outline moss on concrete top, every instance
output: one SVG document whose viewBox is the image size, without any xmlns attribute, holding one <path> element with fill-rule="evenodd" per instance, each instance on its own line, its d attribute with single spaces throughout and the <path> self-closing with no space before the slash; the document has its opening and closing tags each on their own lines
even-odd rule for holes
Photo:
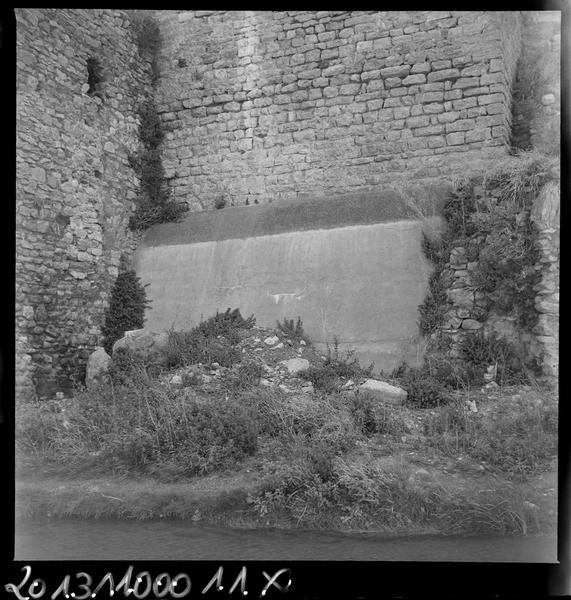
<svg viewBox="0 0 571 600">
<path fill-rule="evenodd" d="M 391 190 L 316 198 L 306 198 L 256 205 L 234 207 L 191 213 L 181 222 L 158 225 L 150 229 L 144 239 L 144 245 L 148 246 L 185 244 L 232 239 L 241 239 L 289 232 L 336 228 L 354 225 L 362 225 L 394 221 L 418 219 L 421 213 L 426 216 L 435 215 L 449 188 L 443 186 L 411 191 L 404 194 Z"/>
</svg>

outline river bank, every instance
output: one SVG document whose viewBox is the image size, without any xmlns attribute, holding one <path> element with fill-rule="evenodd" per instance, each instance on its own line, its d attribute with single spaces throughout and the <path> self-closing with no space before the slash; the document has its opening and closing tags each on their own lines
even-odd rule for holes
<svg viewBox="0 0 571 600">
<path fill-rule="evenodd" d="M 114 357 L 112 373 L 98 385 L 78 389 L 73 397 L 16 405 L 16 519 L 57 518 L 144 520 L 182 520 L 225 527 L 299 529 L 381 533 L 385 535 L 504 535 L 555 532 L 557 499 L 557 391 L 530 384 L 439 387 L 423 372 L 408 372 L 408 397 L 396 378 L 375 379 L 349 355 L 320 356 L 291 322 L 276 330 L 257 329 L 238 315 L 225 314 L 202 325 L 215 331 L 196 346 L 197 332 L 172 334 L 165 368 L 127 356 Z M 221 335 L 221 325 L 232 318 L 240 323 Z"/>
</svg>

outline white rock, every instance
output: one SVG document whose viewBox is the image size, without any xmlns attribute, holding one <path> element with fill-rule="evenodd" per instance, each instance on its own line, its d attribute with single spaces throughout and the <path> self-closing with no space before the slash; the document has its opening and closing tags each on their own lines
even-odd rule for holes
<svg viewBox="0 0 571 600">
<path fill-rule="evenodd" d="M 287 369 L 290 374 L 297 374 L 308 369 L 310 365 L 309 360 L 302 358 L 292 358 L 292 359 L 280 361 L 279 365 L 283 365 Z"/>
<path fill-rule="evenodd" d="M 264 339 L 264 343 L 269 346 L 273 346 L 279 342 L 279 338 L 278 337 L 274 335 L 275 336 L 270 336 Z"/>
<path fill-rule="evenodd" d="M 359 386 L 359 390 L 368 392 L 380 401 L 395 404 L 400 404 L 405 402 L 407 398 L 407 392 L 403 389 L 399 387 L 391 385 L 386 382 L 374 379 L 368 379 Z"/>
<path fill-rule="evenodd" d="M 109 371 L 112 361 L 111 357 L 107 353 L 102 347 L 98 347 L 88 358 L 86 369 L 86 386 L 89 387 L 104 380 Z"/>
<path fill-rule="evenodd" d="M 177 374 L 176 374 L 171 377 L 169 383 L 172 385 L 176 387 L 182 387 L 183 385 L 183 380 L 181 375 Z"/>
</svg>

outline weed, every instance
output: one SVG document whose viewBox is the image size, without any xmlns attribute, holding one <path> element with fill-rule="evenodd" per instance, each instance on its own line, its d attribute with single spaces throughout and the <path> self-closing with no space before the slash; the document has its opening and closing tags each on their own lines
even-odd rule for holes
<svg viewBox="0 0 571 600">
<path fill-rule="evenodd" d="M 460 344 L 460 351 L 465 364 L 472 368 L 473 377 L 472 382 L 481 383 L 486 368 L 492 365 L 497 366 L 497 383 L 509 385 L 525 382 L 525 374 L 523 370 L 522 358 L 515 345 L 504 338 L 500 337 L 494 332 L 486 335 L 480 331 L 464 338 Z"/>
<path fill-rule="evenodd" d="M 367 393 L 359 393 L 349 399 L 349 409 L 355 422 L 357 428 L 364 434 L 368 436 L 376 434 L 399 436 L 409 431 L 402 419 L 392 411 L 388 410 L 385 405 L 380 405 L 378 401 L 374 397 Z"/>
<path fill-rule="evenodd" d="M 110 303 L 105 315 L 105 320 L 102 330 L 104 348 L 109 354 L 114 343 L 123 336 L 125 331 L 142 328 L 144 324 L 144 317 L 145 309 L 150 303 L 146 298 L 145 289 L 140 280 L 132 269 L 119 274 L 111 291 Z"/>
<path fill-rule="evenodd" d="M 516 406 L 506 407 L 498 406 L 497 413 L 485 421 L 480 414 L 471 413 L 460 399 L 459 400 L 441 408 L 426 420 L 423 427 L 427 442 L 448 454 L 455 455 L 461 453 L 467 454 L 503 471 L 522 474 L 529 474 L 537 470 L 557 453 L 557 442 L 556 407 L 542 402 L 535 404 L 529 401 L 520 401 Z"/>
<path fill-rule="evenodd" d="M 165 347 L 166 359 L 166 367 L 171 368 L 201 363 L 210 364 L 216 362 L 223 367 L 231 367 L 239 358 L 239 354 L 232 341 L 222 336 L 214 338 L 206 336 L 194 329 L 190 331 L 168 331 L 167 343 Z"/>
<path fill-rule="evenodd" d="M 177 203 L 172 200 L 170 189 L 166 181 L 160 148 L 164 135 L 160 119 L 154 101 L 150 100 L 139 107 L 139 138 L 141 142 L 141 149 L 137 156 L 131 156 L 130 161 L 131 166 L 140 178 L 141 186 L 140 193 L 136 201 L 135 213 L 130 218 L 129 227 L 135 231 L 141 231 L 155 224 L 178 220 L 186 210 L 183 205 Z"/>
<path fill-rule="evenodd" d="M 409 367 L 405 362 L 393 372 L 392 375 L 407 392 L 407 403 L 420 408 L 429 408 L 439 406 L 448 402 L 450 398 L 450 394 L 438 379 L 430 371 L 424 364 L 422 367 Z"/>
<path fill-rule="evenodd" d="M 211 364 L 215 362 L 222 366 L 231 367 L 239 358 L 238 350 L 234 346 L 240 339 L 240 330 L 247 330 L 254 326 L 255 322 L 253 315 L 244 320 L 238 309 L 231 310 L 229 307 L 224 313 L 218 313 L 202 322 L 190 331 L 178 331 L 170 330 L 165 350 L 167 366 L 170 368 L 199 363 Z"/>
<path fill-rule="evenodd" d="M 303 324 L 301 319 L 298 315 L 296 323 L 293 319 L 284 318 L 283 322 L 281 324 L 278 320 L 277 325 L 278 330 L 280 331 L 290 339 L 298 341 L 304 338 L 304 333 Z"/>
<path fill-rule="evenodd" d="M 240 391 L 258 385 L 263 374 L 263 369 L 260 363 L 253 361 L 247 361 L 239 364 L 237 371 L 233 372 L 225 383 L 227 387 L 234 391 Z"/>
<path fill-rule="evenodd" d="M 73 403 L 40 405 L 33 413 L 26 405 L 19 414 L 18 449 L 25 453 L 42 453 L 42 461 L 60 473 L 75 474 L 88 470 L 94 473 L 147 473 L 150 465 L 169 464 L 185 475 L 211 472 L 231 465 L 256 451 L 258 431 L 256 423 L 247 407 L 231 399 L 219 399 L 215 402 L 202 400 L 192 395 L 176 395 L 143 375 L 123 384 L 104 384 L 80 392 Z"/>
<path fill-rule="evenodd" d="M 231 310 L 229 307 L 223 314 L 217 311 L 215 315 L 202 322 L 196 327 L 195 331 L 206 337 L 216 337 L 220 335 L 228 337 L 235 342 L 239 341 L 239 337 L 236 337 L 236 331 L 240 329 L 251 329 L 255 324 L 255 319 L 253 315 L 244 320 L 238 308 Z"/>
<path fill-rule="evenodd" d="M 348 350 L 344 356 L 340 356 L 337 337 L 335 338 L 333 353 L 328 345 L 327 356 L 322 365 L 316 366 L 312 365 L 311 367 L 299 375 L 312 382 L 315 388 L 330 393 L 338 390 L 341 384 L 343 379 L 354 378 L 369 378 L 374 368 L 373 364 L 366 368 L 361 367 L 358 361 L 354 356 L 354 351 Z"/>
</svg>

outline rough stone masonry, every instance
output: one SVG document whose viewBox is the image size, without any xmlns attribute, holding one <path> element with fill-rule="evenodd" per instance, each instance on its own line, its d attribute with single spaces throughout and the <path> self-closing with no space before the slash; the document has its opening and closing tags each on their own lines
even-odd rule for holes
<svg viewBox="0 0 571 600">
<path fill-rule="evenodd" d="M 87 355 L 100 343 L 105 307 L 122 258 L 129 259 L 137 243 L 127 226 L 140 183 L 127 158 L 139 147 L 137 108 L 154 94 L 166 133 L 162 159 L 174 197 L 194 210 L 210 208 L 220 199 L 236 205 L 381 189 L 403 182 L 448 182 L 458 174 L 485 167 L 510 151 L 510 145 L 543 149 L 556 136 L 560 107 L 558 71 L 551 68 L 548 78 L 532 78 L 539 91 L 539 104 L 513 86 L 530 64 L 546 59 L 549 66 L 559 59 L 560 13 L 457 11 L 152 11 L 162 33 L 158 86 L 152 87 L 151 63 L 139 52 L 132 22 L 135 11 L 100 9 L 17 9 L 17 163 L 16 380 L 18 393 L 49 395 L 83 373 Z"/>
</svg>

